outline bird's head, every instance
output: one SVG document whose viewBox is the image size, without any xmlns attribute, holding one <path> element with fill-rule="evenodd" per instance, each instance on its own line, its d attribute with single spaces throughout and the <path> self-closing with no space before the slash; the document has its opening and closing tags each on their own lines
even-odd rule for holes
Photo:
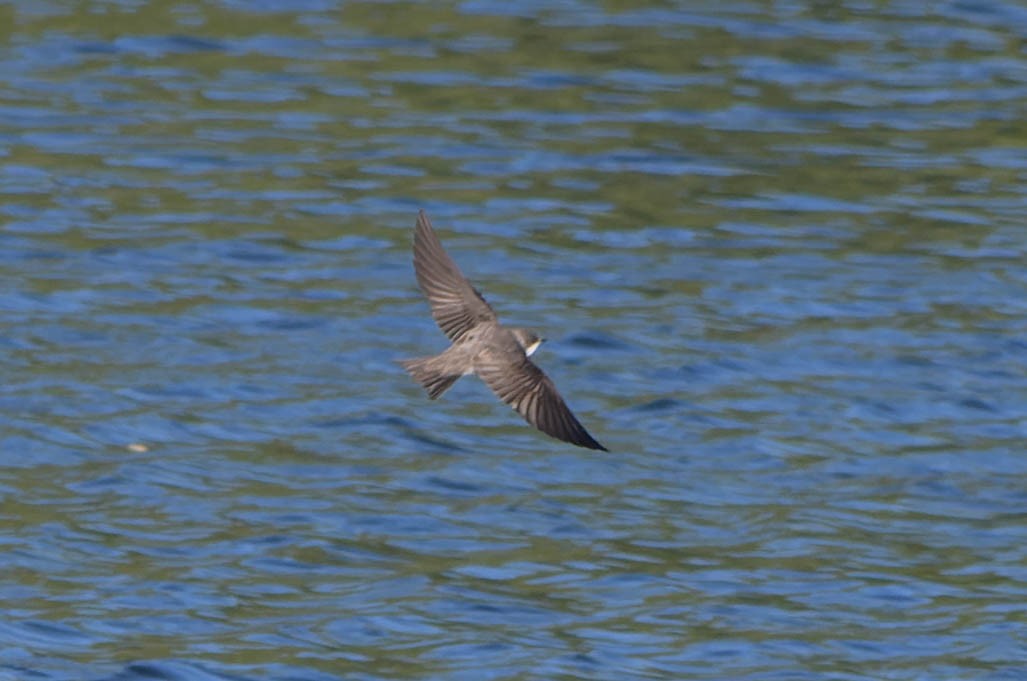
<svg viewBox="0 0 1027 681">
<path fill-rule="evenodd" d="M 545 340 L 533 331 L 527 329 L 517 328 L 512 331 L 519 345 L 524 351 L 526 356 L 531 356 Z"/>
</svg>

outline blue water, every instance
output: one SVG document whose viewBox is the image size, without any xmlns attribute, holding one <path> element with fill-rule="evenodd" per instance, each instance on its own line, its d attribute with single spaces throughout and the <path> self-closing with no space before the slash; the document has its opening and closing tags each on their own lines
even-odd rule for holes
<svg viewBox="0 0 1027 681">
<path fill-rule="evenodd" d="M 1017 3 L 883 4 L 497 3 L 155 2 L 10 3 L 0 9 L 0 337 L 5 369 L 0 391 L 0 680 L 467 679 L 1011 680 L 1027 678 L 1027 457 L 1027 274 L 1024 11 Z M 549 340 L 535 357 L 609 454 L 571 447 L 534 431 L 472 376 L 432 403 L 394 360 L 442 351 L 446 344 L 415 284 L 410 254 L 417 209 L 426 208 L 450 253 L 507 322 L 538 328 Z"/>
</svg>

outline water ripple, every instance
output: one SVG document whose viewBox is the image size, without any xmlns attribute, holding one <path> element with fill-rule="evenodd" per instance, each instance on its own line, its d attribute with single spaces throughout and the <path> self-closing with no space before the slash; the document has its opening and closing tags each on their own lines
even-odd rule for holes
<svg viewBox="0 0 1027 681">
<path fill-rule="evenodd" d="M 444 678 L 1021 679 L 1025 595 L 1024 321 L 1022 104 L 1027 78 L 1021 55 L 1023 9 L 1008 2 L 883 7 L 544 3 L 303 3 L 21 3 L 0 9 L 3 104 L 0 109 L 4 350 L 2 501 L 0 679 L 325 679 Z M 536 359 L 610 454 L 578 450 L 537 434 L 471 376 L 431 402 L 394 362 L 446 347 L 412 278 L 410 227 L 419 207 L 430 212 L 448 248 L 505 320 L 538 328 L 550 339 Z"/>
</svg>

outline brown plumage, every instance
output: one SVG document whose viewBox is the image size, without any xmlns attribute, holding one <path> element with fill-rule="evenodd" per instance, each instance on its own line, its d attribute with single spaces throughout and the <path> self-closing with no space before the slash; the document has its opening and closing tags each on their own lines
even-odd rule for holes
<svg viewBox="0 0 1027 681">
<path fill-rule="evenodd" d="M 444 249 L 423 209 L 418 215 L 414 243 L 414 265 L 418 283 L 430 305 L 433 318 L 453 344 L 438 356 L 401 361 L 403 366 L 425 389 L 431 399 L 437 399 L 462 375 L 476 373 L 499 398 L 519 412 L 529 423 L 550 436 L 583 447 L 606 451 L 584 428 L 567 406 L 553 383 L 529 358 L 544 340 L 530 330 L 500 325 L 493 309 L 463 275 Z"/>
</svg>

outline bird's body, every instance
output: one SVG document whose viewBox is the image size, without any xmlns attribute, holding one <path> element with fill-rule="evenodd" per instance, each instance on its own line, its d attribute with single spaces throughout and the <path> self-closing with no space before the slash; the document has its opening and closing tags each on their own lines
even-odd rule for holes
<svg viewBox="0 0 1027 681">
<path fill-rule="evenodd" d="M 414 377 L 425 386 L 432 400 L 438 398 L 461 376 L 474 374 L 493 357 L 515 357 L 519 354 L 528 357 L 542 341 L 537 339 L 530 345 L 523 343 L 518 336 L 521 329 L 511 330 L 497 323 L 481 323 L 439 355 L 420 359 L 405 360 L 401 363 Z"/>
<path fill-rule="evenodd" d="M 414 263 L 418 283 L 430 304 L 433 317 L 453 343 L 448 349 L 436 356 L 402 361 L 402 365 L 425 389 L 432 400 L 438 398 L 462 375 L 477 374 L 498 397 L 518 411 L 529 423 L 550 436 L 587 448 L 606 450 L 585 429 L 568 408 L 552 382 L 529 358 L 544 340 L 534 332 L 526 329 L 501 325 L 493 310 L 466 278 L 444 250 L 424 211 L 420 211 L 415 232 Z"/>
</svg>

